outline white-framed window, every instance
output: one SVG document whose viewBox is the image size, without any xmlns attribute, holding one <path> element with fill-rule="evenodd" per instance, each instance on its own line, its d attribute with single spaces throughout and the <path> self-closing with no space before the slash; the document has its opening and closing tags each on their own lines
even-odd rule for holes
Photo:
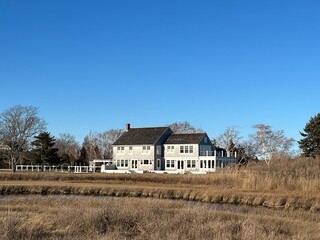
<svg viewBox="0 0 320 240">
<path fill-rule="evenodd" d="M 146 165 L 150 164 L 149 163 L 149 160 L 143 160 L 143 164 Z"/>
<path fill-rule="evenodd" d="M 166 168 L 170 168 L 170 160 L 166 160 Z"/>
<path fill-rule="evenodd" d="M 191 167 L 192 168 L 196 168 L 196 160 L 192 160 Z"/>
<path fill-rule="evenodd" d="M 173 153 L 174 151 L 174 146 L 167 146 L 167 152 L 169 152 Z"/>
<path fill-rule="evenodd" d="M 173 160 L 166 160 L 166 168 L 174 168 L 175 166 L 175 161 Z"/>
<path fill-rule="evenodd" d="M 184 146 L 180 146 L 180 153 L 184 153 Z"/>
<path fill-rule="evenodd" d="M 142 153 L 145 154 L 149 154 L 150 152 L 150 148 L 151 150 L 150 146 L 143 146 L 142 149 Z"/>
<path fill-rule="evenodd" d="M 189 153 L 189 146 L 185 146 L 185 151 L 184 149 L 185 153 Z"/>
<path fill-rule="evenodd" d="M 121 163 L 121 167 L 124 167 L 124 160 L 122 158 Z"/>
<path fill-rule="evenodd" d="M 187 160 L 187 168 L 191 168 L 191 160 Z"/>
<path fill-rule="evenodd" d="M 133 152 L 133 147 L 131 146 L 129 146 L 129 154 L 132 154 Z"/>
<path fill-rule="evenodd" d="M 180 146 L 180 153 L 193 153 L 194 151 L 193 146 Z"/>
<path fill-rule="evenodd" d="M 189 146 L 189 153 L 193 153 L 193 146 Z"/>
<path fill-rule="evenodd" d="M 119 154 L 123 154 L 124 152 L 124 146 L 118 146 L 117 149 L 117 153 Z"/>
<path fill-rule="evenodd" d="M 125 165 L 123 166 L 128 167 L 128 160 L 125 160 Z"/>
</svg>

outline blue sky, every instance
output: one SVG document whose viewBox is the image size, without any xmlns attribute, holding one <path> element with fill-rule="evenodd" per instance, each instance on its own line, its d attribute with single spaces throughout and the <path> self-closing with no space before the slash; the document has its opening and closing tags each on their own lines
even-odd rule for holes
<svg viewBox="0 0 320 240">
<path fill-rule="evenodd" d="M 57 136 L 61 133 L 72 133 L 80 143 L 89 131 L 102 132 L 110 129 L 124 128 L 126 122 L 130 122 L 132 127 L 159 126 L 182 121 L 189 121 L 193 126 L 203 128 L 213 139 L 230 126 L 237 126 L 245 137 L 251 130 L 251 126 L 260 123 L 271 125 L 276 130 L 283 129 L 288 137 L 299 139 L 299 133 L 310 118 L 319 112 L 320 94 L 320 1 L 277 0 L 263 1 L 253 0 L 187 1 L 163 0 L 159 1 L 121 0 L 117 1 L 43 0 L 0 0 L 0 79 L 1 85 L 0 112 L 16 104 L 37 106 L 48 123 L 48 131 Z"/>
</svg>

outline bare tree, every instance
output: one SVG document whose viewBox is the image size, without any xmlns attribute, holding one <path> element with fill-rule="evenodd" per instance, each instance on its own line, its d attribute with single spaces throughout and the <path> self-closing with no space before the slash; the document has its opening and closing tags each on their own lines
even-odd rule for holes
<svg viewBox="0 0 320 240">
<path fill-rule="evenodd" d="M 253 126 L 254 129 L 255 127 L 256 133 L 250 136 L 250 141 L 255 144 L 254 145 L 256 149 L 256 155 L 261 158 L 265 161 L 267 165 L 269 165 L 273 155 L 277 153 L 283 152 L 287 153 L 290 149 L 294 141 L 294 139 L 286 137 L 283 130 L 275 131 L 272 130 L 271 126 L 262 124 L 258 124 Z"/>
<path fill-rule="evenodd" d="M 95 133 L 91 132 L 84 138 L 83 147 L 85 149 L 86 153 L 88 159 L 86 160 L 90 161 L 94 159 L 97 159 L 101 158 L 100 155 L 100 151 L 97 144 L 95 135 L 96 135 Z"/>
<path fill-rule="evenodd" d="M 38 108 L 31 106 L 24 106 L 18 105 L 5 110 L 0 116 L 0 137 L 1 141 L 5 143 L 9 148 L 7 152 L 6 150 L 10 162 L 10 166 L 13 172 L 15 171 L 15 165 L 22 160 L 24 152 L 30 149 L 30 144 L 33 139 L 33 137 L 46 129 L 46 123 L 43 119 L 38 116 Z"/>
<path fill-rule="evenodd" d="M 235 126 L 230 126 L 232 127 L 228 127 L 216 140 L 218 146 L 223 148 L 226 149 L 227 153 L 227 156 L 230 156 L 230 152 L 231 152 L 237 149 L 237 148 L 240 143 L 240 141 L 242 138 L 240 135 L 240 133 L 236 128 Z"/>
<path fill-rule="evenodd" d="M 123 131 L 119 129 L 112 129 L 96 135 L 96 143 L 100 151 L 100 153 L 103 159 L 111 159 L 113 154 L 112 148 L 112 144 L 122 135 Z"/>
<path fill-rule="evenodd" d="M 72 165 L 74 165 L 77 160 L 79 159 L 80 155 L 80 146 L 78 142 L 76 140 L 74 136 L 68 133 L 62 133 L 64 134 L 60 134 L 58 139 L 56 139 L 55 146 L 55 147 L 59 149 L 58 151 L 58 155 L 64 160 L 68 162 Z"/>
<path fill-rule="evenodd" d="M 205 132 L 202 129 L 193 127 L 189 122 L 185 121 L 186 122 L 176 122 L 169 125 L 169 126 L 174 133 L 200 133 Z"/>
<path fill-rule="evenodd" d="M 254 143 L 248 140 L 247 141 L 243 141 L 239 143 L 237 147 L 237 151 L 238 161 L 240 165 L 246 165 L 249 161 L 257 159 L 256 158 L 256 147 Z"/>
</svg>

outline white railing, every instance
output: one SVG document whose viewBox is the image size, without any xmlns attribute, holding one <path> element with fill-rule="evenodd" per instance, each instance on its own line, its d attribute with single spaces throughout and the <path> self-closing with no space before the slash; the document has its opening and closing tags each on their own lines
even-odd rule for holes
<svg viewBox="0 0 320 240">
<path fill-rule="evenodd" d="M 93 169 L 88 167 L 90 166 L 63 166 L 45 165 L 16 165 L 16 171 L 36 171 L 41 172 L 39 171 L 48 172 L 66 172 L 83 173 L 87 173 Z"/>
</svg>

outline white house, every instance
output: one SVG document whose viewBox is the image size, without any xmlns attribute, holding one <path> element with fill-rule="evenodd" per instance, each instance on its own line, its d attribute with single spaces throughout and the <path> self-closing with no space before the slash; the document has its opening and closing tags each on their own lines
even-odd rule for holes
<svg viewBox="0 0 320 240">
<path fill-rule="evenodd" d="M 214 147 L 206 133 L 175 134 L 169 127 L 130 128 L 130 124 L 126 124 L 126 130 L 113 145 L 113 160 L 118 170 L 134 172 L 141 172 L 145 171 L 156 172 L 179 173 L 200 173 L 213 172 L 228 165 L 228 164 L 237 162 L 236 157 L 227 157 L 224 149 Z"/>
</svg>

